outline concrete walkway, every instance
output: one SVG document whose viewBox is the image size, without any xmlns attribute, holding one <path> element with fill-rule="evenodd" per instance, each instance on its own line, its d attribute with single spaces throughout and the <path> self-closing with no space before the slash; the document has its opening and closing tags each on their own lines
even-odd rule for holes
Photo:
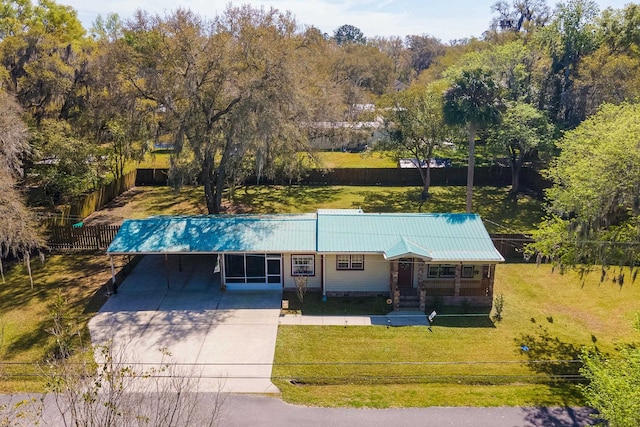
<svg viewBox="0 0 640 427">
<path fill-rule="evenodd" d="M 220 292 L 218 279 L 213 274 L 213 262 L 205 257 L 189 255 L 182 258 L 182 272 L 178 271 L 177 258 L 170 259 L 170 289 L 167 285 L 167 275 L 163 256 L 146 256 L 119 287 L 117 295 L 113 295 L 89 323 L 93 345 L 110 345 L 116 362 L 137 367 L 140 372 L 163 368 L 160 377 L 175 376 L 188 378 L 189 389 L 206 392 L 279 393 L 278 389 L 270 382 L 280 311 L 281 292 Z"/>
<path fill-rule="evenodd" d="M 403 312 L 393 312 L 386 315 L 358 316 L 318 316 L 287 314 L 280 317 L 279 323 L 283 325 L 312 325 L 325 326 L 329 325 L 346 326 L 368 326 L 372 325 L 383 326 L 430 326 L 426 314 L 421 312 L 401 311 Z"/>
</svg>

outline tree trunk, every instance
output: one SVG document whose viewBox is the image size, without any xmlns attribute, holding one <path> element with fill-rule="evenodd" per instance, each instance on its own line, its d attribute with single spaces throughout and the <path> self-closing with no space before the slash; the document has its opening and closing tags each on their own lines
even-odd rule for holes
<svg viewBox="0 0 640 427">
<path fill-rule="evenodd" d="M 511 165 L 512 185 L 510 191 L 510 195 L 515 197 L 515 196 L 520 190 L 520 180 L 521 172 L 523 161 L 523 156 L 514 154 L 512 154 L 511 159 Z"/>
<path fill-rule="evenodd" d="M 217 210 L 215 200 L 216 199 L 214 190 L 216 181 L 216 177 L 213 171 L 214 167 L 213 155 L 208 151 L 207 152 L 204 159 L 203 166 L 203 180 L 205 196 L 205 200 L 207 208 L 209 214 L 219 213 L 219 207 Z"/>
<path fill-rule="evenodd" d="M 474 179 L 475 157 L 475 144 L 476 124 L 472 122 L 469 122 L 468 127 L 468 137 L 469 151 L 468 168 L 467 177 L 466 200 L 466 212 L 471 214 L 472 210 L 473 184 Z"/>
<path fill-rule="evenodd" d="M 431 176 L 429 175 L 431 174 L 430 167 L 430 159 L 428 159 L 427 162 L 425 174 L 423 178 L 423 183 L 422 200 L 425 201 L 429 198 L 429 193 Z"/>
</svg>

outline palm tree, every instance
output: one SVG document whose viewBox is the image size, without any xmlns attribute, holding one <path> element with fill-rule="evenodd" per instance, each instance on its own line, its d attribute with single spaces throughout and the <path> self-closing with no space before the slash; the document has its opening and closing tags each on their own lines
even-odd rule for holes
<svg viewBox="0 0 640 427">
<path fill-rule="evenodd" d="M 472 210 L 472 201 L 475 157 L 475 138 L 477 130 L 499 121 L 503 106 L 500 95 L 500 91 L 490 74 L 481 69 L 464 70 L 445 93 L 444 98 L 443 111 L 445 122 L 452 125 L 459 125 L 467 127 L 469 150 L 467 181 L 466 210 L 469 214 Z"/>
</svg>

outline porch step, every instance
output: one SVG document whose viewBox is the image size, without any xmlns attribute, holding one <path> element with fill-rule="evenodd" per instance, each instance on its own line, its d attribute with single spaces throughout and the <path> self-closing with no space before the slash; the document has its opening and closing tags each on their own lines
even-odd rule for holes
<svg viewBox="0 0 640 427">
<path fill-rule="evenodd" d="M 399 310 L 415 310 L 419 309 L 420 304 L 420 300 L 419 296 L 405 295 L 401 294 L 399 300 Z"/>
</svg>

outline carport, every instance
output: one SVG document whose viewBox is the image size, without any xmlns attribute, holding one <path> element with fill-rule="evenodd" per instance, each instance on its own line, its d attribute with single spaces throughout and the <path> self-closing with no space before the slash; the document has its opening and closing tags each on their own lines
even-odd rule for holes
<svg viewBox="0 0 640 427">
<path fill-rule="evenodd" d="M 223 288 L 233 290 L 282 290 L 284 283 L 284 253 L 314 253 L 316 249 L 316 222 L 314 214 L 292 215 L 235 215 L 154 217 L 141 220 L 125 220 L 106 252 L 111 258 L 113 292 L 117 292 L 118 286 L 113 257 L 119 255 L 161 255 L 164 260 L 164 278 L 167 288 L 172 288 L 173 278 L 172 259 L 177 260 L 178 271 L 181 271 L 185 257 L 197 255 L 210 257 L 203 259 L 209 269 L 220 273 L 219 280 Z"/>
</svg>

